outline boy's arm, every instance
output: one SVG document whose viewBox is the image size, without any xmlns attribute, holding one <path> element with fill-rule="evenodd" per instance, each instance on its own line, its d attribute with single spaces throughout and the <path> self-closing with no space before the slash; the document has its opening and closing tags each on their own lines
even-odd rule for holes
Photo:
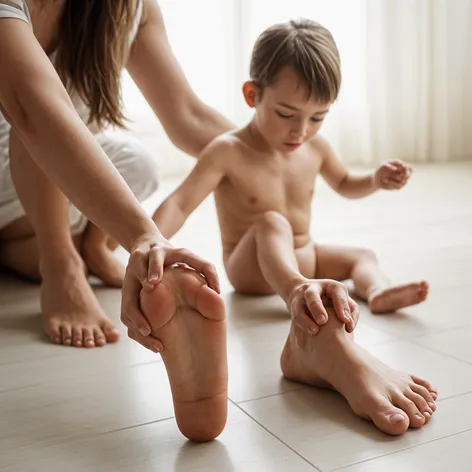
<svg viewBox="0 0 472 472">
<path fill-rule="evenodd" d="M 337 157 L 328 142 L 320 137 L 316 137 L 316 147 L 321 154 L 323 160 L 320 172 L 322 176 L 335 191 L 346 198 L 361 198 L 369 195 L 380 189 L 387 190 L 397 190 L 401 188 L 408 182 L 412 169 L 400 161 L 391 161 L 382 165 L 376 170 L 362 175 L 350 173 L 342 164 Z"/>
<path fill-rule="evenodd" d="M 361 198 L 369 195 L 373 193 L 377 190 L 374 177 L 374 172 L 362 175 L 357 175 L 351 174 L 345 166 L 338 159 L 334 151 L 326 140 L 318 136 L 316 139 L 316 146 L 322 157 L 322 166 L 320 172 L 321 175 L 334 191 L 347 198 Z"/>
<path fill-rule="evenodd" d="M 226 174 L 226 170 L 230 164 L 231 159 L 231 155 L 234 151 L 229 144 L 218 138 L 203 151 L 199 160 L 191 172 L 183 182 L 158 208 L 153 215 L 153 219 L 166 239 L 169 239 L 181 228 L 188 217 L 207 196 L 215 189 Z"/>
</svg>

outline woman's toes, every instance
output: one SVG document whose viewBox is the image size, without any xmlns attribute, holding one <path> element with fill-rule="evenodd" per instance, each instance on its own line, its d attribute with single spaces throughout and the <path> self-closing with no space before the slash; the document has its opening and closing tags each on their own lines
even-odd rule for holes
<svg viewBox="0 0 472 472">
<path fill-rule="evenodd" d="M 119 339 L 120 334 L 113 324 L 112 324 L 108 322 L 104 322 L 101 326 L 101 330 L 105 337 L 106 342 L 111 343 L 117 342 Z"/>
<path fill-rule="evenodd" d="M 83 331 L 83 342 L 85 347 L 90 348 L 94 347 L 95 345 L 94 336 L 92 330 L 89 328 L 84 328 Z"/>
<path fill-rule="evenodd" d="M 82 329 L 78 327 L 72 329 L 72 344 L 77 347 L 82 347 L 83 345 L 83 338 Z"/>
<path fill-rule="evenodd" d="M 94 333 L 95 345 L 101 347 L 105 345 L 106 344 L 106 340 L 105 336 L 101 330 L 97 328 L 97 329 L 94 330 Z"/>
<path fill-rule="evenodd" d="M 433 398 L 434 401 L 438 398 L 438 393 L 436 389 L 427 381 L 415 375 L 410 375 L 411 378 L 415 383 L 420 385 L 426 388 L 430 393 Z"/>
<path fill-rule="evenodd" d="M 420 411 L 416 405 L 415 402 L 408 398 L 402 394 L 400 394 L 394 399 L 393 403 L 407 414 L 410 422 L 410 427 L 418 428 L 424 425 L 426 421 L 426 419 Z"/>
<path fill-rule="evenodd" d="M 61 332 L 62 344 L 67 346 L 71 345 L 72 339 L 71 327 L 68 325 L 63 325 L 61 328 Z"/>
<path fill-rule="evenodd" d="M 404 434 L 408 429 L 410 422 L 408 416 L 401 410 L 393 406 L 393 405 L 382 400 L 381 403 L 377 404 L 371 403 L 372 409 L 369 413 L 370 418 L 379 429 L 387 434 L 396 435 Z"/>
<path fill-rule="evenodd" d="M 435 405 L 433 396 L 432 395 L 429 390 L 425 387 L 418 384 L 413 383 L 411 384 L 410 385 L 410 389 L 417 394 L 418 394 L 424 398 L 430 407 L 434 410 L 431 404 Z"/>
<path fill-rule="evenodd" d="M 405 396 L 414 402 L 421 414 L 425 414 L 423 413 L 428 412 L 431 414 L 433 413 L 432 409 L 429 407 L 428 403 L 425 399 L 425 398 L 418 394 L 410 390 L 405 391 Z"/>
</svg>

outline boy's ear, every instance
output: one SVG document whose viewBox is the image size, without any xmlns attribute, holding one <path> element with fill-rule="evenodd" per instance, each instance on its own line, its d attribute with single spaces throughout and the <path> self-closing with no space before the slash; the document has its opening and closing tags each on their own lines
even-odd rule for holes
<svg viewBox="0 0 472 472">
<path fill-rule="evenodd" d="M 256 106 L 258 93 L 259 93 L 257 86 L 251 81 L 246 81 L 243 85 L 242 89 L 245 100 L 249 107 L 253 108 Z"/>
</svg>

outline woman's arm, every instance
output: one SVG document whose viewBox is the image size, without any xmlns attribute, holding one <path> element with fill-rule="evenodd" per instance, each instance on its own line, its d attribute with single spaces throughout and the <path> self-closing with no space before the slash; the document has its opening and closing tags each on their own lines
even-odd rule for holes
<svg viewBox="0 0 472 472">
<path fill-rule="evenodd" d="M 87 128 L 79 118 L 55 70 L 26 23 L 15 19 L 1 19 L 0 24 L 0 62 L 2 72 L 0 76 L 0 106 L 31 157 L 36 163 L 61 189 L 72 202 L 90 219 L 129 250 L 137 239 L 145 233 L 158 233 L 157 228 L 143 210 L 126 184 Z"/>
<path fill-rule="evenodd" d="M 198 157 L 205 146 L 217 136 L 235 126 L 220 114 L 200 100 L 192 90 L 170 47 L 162 15 L 156 0 L 143 0 L 143 18 L 133 45 L 127 67 L 131 75 L 162 124 L 171 141 L 179 148 L 190 155 Z"/>
<path fill-rule="evenodd" d="M 25 148 L 26 152 L 51 181 L 55 183 L 76 207 L 88 218 L 123 245 L 131 254 L 124 282 L 122 305 L 122 319 L 128 327 L 141 328 L 142 335 L 150 334 L 150 327 L 139 307 L 139 294 L 142 287 L 151 288 L 160 281 L 164 265 L 183 262 L 204 274 L 210 287 L 219 290 L 218 280 L 214 266 L 188 251 L 174 248 L 163 238 L 154 222 L 144 211 L 120 175 L 77 114 L 55 70 L 37 41 L 31 29 L 25 22 L 15 19 L 0 19 L 0 108 Z"/>
</svg>

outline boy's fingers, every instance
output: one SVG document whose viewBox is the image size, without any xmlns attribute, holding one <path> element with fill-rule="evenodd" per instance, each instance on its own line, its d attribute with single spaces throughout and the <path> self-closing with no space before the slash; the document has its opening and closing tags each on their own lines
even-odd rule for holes
<svg viewBox="0 0 472 472">
<path fill-rule="evenodd" d="M 329 294 L 331 299 L 333 303 L 335 312 L 339 320 L 345 323 L 348 323 L 352 321 L 351 312 L 348 301 L 348 294 L 346 289 L 341 283 L 337 283 L 331 285 L 329 289 Z"/>
<path fill-rule="evenodd" d="M 360 311 L 358 304 L 350 297 L 348 301 L 350 309 L 350 314 L 352 321 L 348 323 L 347 322 L 346 329 L 349 332 L 353 332 L 355 328 L 357 325 L 359 319 Z"/>
<path fill-rule="evenodd" d="M 319 330 L 319 328 L 315 322 L 312 317 L 307 314 L 305 301 L 301 298 L 296 298 L 291 304 L 290 309 L 294 322 L 305 332 L 309 334 L 316 334 Z"/>
<path fill-rule="evenodd" d="M 325 307 L 322 301 L 319 291 L 312 287 L 309 287 L 305 292 L 305 299 L 306 305 L 317 325 L 325 324 L 328 320 L 328 315 Z"/>
</svg>

